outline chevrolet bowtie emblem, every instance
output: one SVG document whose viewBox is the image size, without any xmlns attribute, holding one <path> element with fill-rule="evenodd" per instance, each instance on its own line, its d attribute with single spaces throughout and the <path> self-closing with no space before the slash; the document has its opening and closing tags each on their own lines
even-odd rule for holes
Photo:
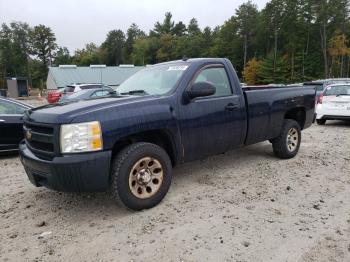
<svg viewBox="0 0 350 262">
<path fill-rule="evenodd" d="M 32 134 L 31 130 L 28 129 L 26 132 L 26 139 L 29 140 L 32 138 Z"/>
</svg>

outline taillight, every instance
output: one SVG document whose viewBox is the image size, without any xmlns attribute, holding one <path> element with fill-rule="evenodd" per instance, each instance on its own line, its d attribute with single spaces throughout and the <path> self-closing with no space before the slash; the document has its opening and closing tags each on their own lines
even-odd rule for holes
<svg viewBox="0 0 350 262">
<path fill-rule="evenodd" d="M 323 100 L 323 96 L 325 95 L 321 94 L 318 98 L 317 100 L 317 104 L 322 104 Z"/>
<path fill-rule="evenodd" d="M 55 91 L 51 91 L 53 92 L 49 92 L 47 96 L 47 99 L 49 103 L 53 103 L 58 102 L 58 101 L 62 95 L 62 93 Z"/>
</svg>

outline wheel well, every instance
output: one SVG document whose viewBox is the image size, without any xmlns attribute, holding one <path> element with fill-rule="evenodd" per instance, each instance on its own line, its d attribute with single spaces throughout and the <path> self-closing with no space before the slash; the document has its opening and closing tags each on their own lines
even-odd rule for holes
<svg viewBox="0 0 350 262">
<path fill-rule="evenodd" d="M 171 136 L 167 131 L 163 130 L 153 130 L 151 131 L 147 131 L 130 135 L 130 136 L 125 137 L 115 143 L 113 147 L 113 155 L 114 155 L 121 151 L 125 147 L 134 143 L 141 142 L 147 142 L 155 144 L 161 147 L 166 151 L 169 156 L 173 166 L 175 165 L 177 161 L 176 160 L 175 147 L 172 140 Z"/>
<path fill-rule="evenodd" d="M 305 109 L 303 108 L 295 108 L 286 112 L 285 117 L 285 119 L 292 119 L 296 121 L 300 125 L 301 129 L 303 129 L 305 124 L 306 114 Z"/>
</svg>

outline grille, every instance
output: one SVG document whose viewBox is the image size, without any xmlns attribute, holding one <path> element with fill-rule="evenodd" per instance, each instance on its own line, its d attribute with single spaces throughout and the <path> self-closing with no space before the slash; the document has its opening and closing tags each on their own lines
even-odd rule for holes
<svg viewBox="0 0 350 262">
<path fill-rule="evenodd" d="M 25 135 L 25 140 L 26 144 L 31 151 L 38 157 L 47 160 L 52 160 L 56 153 L 58 149 L 56 139 L 55 133 L 57 132 L 55 126 L 44 124 L 33 123 L 29 122 L 25 122 L 23 127 Z"/>
</svg>

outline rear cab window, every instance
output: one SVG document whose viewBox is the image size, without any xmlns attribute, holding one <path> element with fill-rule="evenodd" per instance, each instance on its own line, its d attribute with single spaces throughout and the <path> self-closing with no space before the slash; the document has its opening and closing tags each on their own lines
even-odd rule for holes
<svg viewBox="0 0 350 262">
<path fill-rule="evenodd" d="M 322 92 L 324 89 L 324 84 L 322 83 L 304 83 L 303 86 L 310 87 L 311 87 L 315 88 L 316 92 Z"/>
</svg>

